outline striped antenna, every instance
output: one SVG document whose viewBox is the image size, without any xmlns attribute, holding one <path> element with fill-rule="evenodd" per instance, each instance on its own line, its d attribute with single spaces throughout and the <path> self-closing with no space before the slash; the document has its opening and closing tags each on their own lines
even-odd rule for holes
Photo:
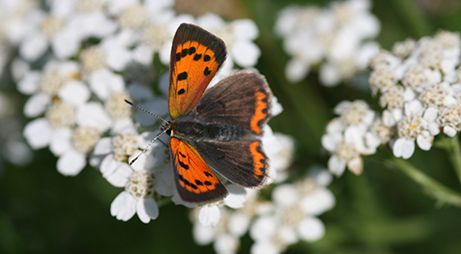
<svg viewBox="0 0 461 254">
<path fill-rule="evenodd" d="M 141 111 L 146 113 L 152 116 L 157 120 L 158 120 L 162 121 L 161 128 L 161 132 L 156 135 L 142 151 L 141 153 L 140 153 L 132 160 L 129 163 L 130 167 L 140 156 L 140 155 L 144 154 L 150 150 L 155 142 L 155 141 L 159 140 L 159 138 L 169 130 L 170 122 L 164 119 L 157 114 L 153 113 L 138 105 L 136 105 L 132 102 L 126 99 L 124 99 L 125 102 L 134 108 Z"/>
</svg>

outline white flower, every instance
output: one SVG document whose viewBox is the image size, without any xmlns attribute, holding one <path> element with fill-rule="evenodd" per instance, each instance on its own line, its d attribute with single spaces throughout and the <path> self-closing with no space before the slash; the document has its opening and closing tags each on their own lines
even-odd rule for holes
<svg viewBox="0 0 461 254">
<path fill-rule="evenodd" d="M 79 74 L 79 68 L 77 63 L 69 61 L 62 62 L 58 61 L 49 61 L 45 66 L 42 73 L 36 72 L 29 72 L 22 78 L 18 84 L 18 90 L 27 95 L 32 95 L 26 103 L 24 110 L 25 115 L 31 117 L 35 117 L 44 113 L 54 96 L 58 96 L 65 100 L 72 98 L 71 94 L 76 93 L 74 100 L 86 101 L 89 97 L 89 93 L 85 85 L 78 80 Z"/>
<path fill-rule="evenodd" d="M 154 192 L 162 188 L 161 186 L 163 183 L 161 176 L 163 168 L 157 166 L 159 163 L 156 157 L 149 156 L 149 154 L 141 154 L 135 162 L 129 167 L 124 168 L 128 173 L 125 178 L 124 186 L 125 190 L 116 197 L 112 203 L 110 209 L 111 215 L 122 221 L 126 221 L 132 218 L 136 214 L 143 223 L 147 223 L 157 218 L 159 213 L 158 205 L 157 204 L 153 197 Z M 130 161 L 139 155 L 137 153 L 130 158 Z"/>
<path fill-rule="evenodd" d="M 295 82 L 304 78 L 309 72 L 312 66 L 320 63 L 320 78 L 323 84 L 329 86 L 335 85 L 344 80 L 350 79 L 356 73 L 366 68 L 372 57 L 378 53 L 378 44 L 367 41 L 376 37 L 379 30 L 378 20 L 370 12 L 370 4 L 368 0 L 349 0 L 341 2 L 334 2 L 327 8 L 322 9 L 315 7 L 289 6 L 281 11 L 276 22 L 275 31 L 284 41 L 284 49 L 292 58 L 286 67 L 286 75 L 289 80 Z"/>
<path fill-rule="evenodd" d="M 328 162 L 328 167 L 332 173 L 338 176 L 342 175 L 346 167 L 356 174 L 361 174 L 363 170 L 363 162 L 361 156 L 375 153 L 378 146 L 388 141 L 387 132 L 391 131 L 384 125 L 374 126 L 382 121 L 376 115 L 376 113 L 370 109 L 366 103 L 362 101 L 343 101 L 336 106 L 335 113 L 339 114 L 339 117 L 331 120 L 327 127 L 326 133 L 322 138 L 322 144 L 325 149 L 332 154 Z"/>
<path fill-rule="evenodd" d="M 396 131 L 390 140 L 394 155 L 407 159 L 411 157 L 415 150 L 415 143 L 423 150 L 430 150 L 435 137 L 441 130 L 447 135 L 453 137 L 459 129 L 459 121 L 460 89 L 459 80 L 460 49 L 461 45 L 459 34 L 447 32 L 439 32 L 433 37 L 424 37 L 417 41 L 407 40 L 395 44 L 392 53 L 383 51 L 374 58 L 372 65 L 373 70 L 370 77 L 370 82 L 374 93 L 379 95 L 380 105 L 384 108 L 383 115 L 383 124 L 389 126 L 396 127 Z"/>
<path fill-rule="evenodd" d="M 276 182 L 280 182 L 286 179 L 288 175 L 287 170 L 291 163 L 293 158 L 294 150 L 295 146 L 294 141 L 290 136 L 278 133 L 273 133 L 270 127 L 266 126 L 264 130 L 264 134 L 262 139 L 263 143 L 263 147 L 265 152 L 269 159 L 270 163 L 270 168 L 268 169 L 269 179 L 269 183 L 272 181 Z"/>
<path fill-rule="evenodd" d="M 330 209 L 334 206 L 335 200 L 331 192 L 326 189 L 322 182 L 316 182 L 321 178 L 309 176 L 304 179 L 293 184 L 285 184 L 275 187 L 272 196 L 274 208 L 258 217 L 251 228 L 250 235 L 255 241 L 255 245 L 252 248 L 252 253 L 260 253 L 264 250 L 276 253 L 280 253 L 290 245 L 300 241 L 315 241 L 320 239 L 323 235 L 325 230 L 323 224 L 316 216 Z"/>
<path fill-rule="evenodd" d="M 393 146 L 393 152 L 396 157 L 400 157 L 407 159 L 412 156 L 415 149 L 415 141 L 421 149 L 428 151 L 430 149 L 435 135 L 439 134 L 439 129 L 436 122 L 437 112 L 436 108 L 429 108 L 424 110 L 419 101 L 413 101 L 407 105 L 405 116 L 397 125 L 398 137 Z"/>
</svg>

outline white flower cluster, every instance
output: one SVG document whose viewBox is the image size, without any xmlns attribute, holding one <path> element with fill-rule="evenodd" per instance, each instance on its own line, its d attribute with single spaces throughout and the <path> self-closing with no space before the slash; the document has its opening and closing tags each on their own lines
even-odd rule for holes
<svg viewBox="0 0 461 254">
<path fill-rule="evenodd" d="M 276 33 L 283 38 L 284 48 L 291 58 L 286 67 L 286 75 L 289 80 L 294 82 L 302 80 L 314 66 L 319 66 L 320 80 L 325 86 L 332 86 L 351 78 L 358 72 L 366 68 L 371 58 L 379 51 L 377 43 L 370 41 L 375 38 L 379 31 L 379 22 L 370 12 L 370 0 L 347 0 L 333 3 L 327 8 L 289 6 L 281 11 L 276 23 Z"/>
<path fill-rule="evenodd" d="M 246 201 L 241 209 L 235 210 L 223 207 L 214 209 L 221 214 L 221 219 L 215 226 L 209 226 L 199 222 L 203 216 L 203 211 L 193 211 L 192 218 L 194 225 L 194 236 L 198 244 L 208 244 L 213 243 L 216 252 L 222 254 L 238 253 L 241 238 L 248 232 L 254 243 L 250 250 L 252 254 L 270 253 L 274 254 L 283 252 L 287 247 L 300 241 L 315 241 L 321 239 L 325 232 L 324 224 L 316 217 L 332 208 L 335 203 L 334 195 L 325 187 L 331 182 L 331 175 L 325 170 L 312 169 L 307 177 L 291 183 L 287 183 L 276 186 L 273 191 L 271 200 L 265 200 L 254 190 L 248 192 Z"/>
<path fill-rule="evenodd" d="M 18 48 L 19 55 L 13 59 L 11 70 L 19 91 L 30 96 L 24 108 L 25 115 L 34 119 L 25 126 L 23 134 L 33 149 L 48 148 L 57 158 L 57 170 L 64 175 L 73 176 L 78 174 L 88 165 L 98 168 L 108 183 L 123 189 L 112 203 L 110 213 L 119 220 L 127 221 L 136 214 L 145 224 L 159 215 L 157 200 L 162 197 L 183 204 L 176 192 L 173 176 L 173 170 L 167 160 L 167 148 L 156 143 L 132 165 L 127 164 L 149 145 L 155 132 L 145 132 L 146 128 L 155 129 L 160 124 L 144 112 L 133 112 L 123 99 L 129 99 L 146 109 L 160 115 L 166 115 L 166 90 L 168 81 L 163 74 L 156 72 L 154 66 L 158 66 L 156 59 L 163 65 L 162 72 L 169 63 L 170 51 L 173 36 L 180 23 L 187 22 L 202 25 L 225 40 L 228 48 L 229 58 L 216 80 L 233 70 L 235 66 L 250 67 L 255 65 L 260 55 L 259 49 L 253 42 L 259 32 L 251 20 L 238 20 L 227 22 L 214 15 L 206 15 L 195 18 L 189 15 L 175 13 L 172 0 L 49 0 L 42 6 L 32 1 L 23 0 L 1 2 L 13 10 L 7 20 L 0 25 L 0 43 L 5 36 L 10 46 Z M 276 147 L 264 146 L 272 161 L 274 172 L 287 166 Z M 160 92 L 154 94 L 152 84 L 158 85 Z M 275 102 L 274 111 L 281 112 L 281 106 Z M 268 128 L 266 139 L 275 137 Z M 275 154 L 272 160 L 271 153 Z"/>
<path fill-rule="evenodd" d="M 415 142 L 423 150 L 430 150 L 435 136 L 442 130 L 447 135 L 453 138 L 461 129 L 461 94 L 460 37 L 457 33 L 443 31 L 438 33 L 433 37 L 425 37 L 417 41 L 409 39 L 395 44 L 391 52 L 383 51 L 374 58 L 372 65 L 373 70 L 370 77 L 370 83 L 374 94 L 378 94 L 380 104 L 383 109 L 383 123 L 396 128 L 396 134 L 391 143 L 394 155 L 406 159 L 411 157 L 415 150 Z"/>
<path fill-rule="evenodd" d="M 361 156 L 373 154 L 380 145 L 388 142 L 391 137 L 392 129 L 384 124 L 380 117 L 377 113 L 370 109 L 366 102 L 358 100 L 352 102 L 344 101 L 337 105 L 334 112 L 339 116 L 330 121 L 326 128 L 326 132 L 322 138 L 322 145 L 332 155 L 328 162 L 328 167 L 330 171 L 336 175 L 342 175 L 346 167 L 352 172 L 356 174 L 361 174 L 363 170 L 363 162 Z"/>
</svg>

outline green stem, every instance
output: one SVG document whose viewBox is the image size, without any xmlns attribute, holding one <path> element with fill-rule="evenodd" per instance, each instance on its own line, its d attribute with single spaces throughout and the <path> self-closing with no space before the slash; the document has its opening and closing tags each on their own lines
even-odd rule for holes
<svg viewBox="0 0 461 254">
<path fill-rule="evenodd" d="M 413 31 L 414 35 L 419 37 L 430 34 L 432 29 L 429 23 L 422 12 L 421 7 L 417 5 L 416 1 L 410 0 L 393 0 L 392 2 L 394 6 L 394 10 L 399 13 L 399 15 L 411 30 Z"/>
<path fill-rule="evenodd" d="M 456 137 L 448 139 L 450 140 L 450 148 L 447 149 L 454 168 L 460 182 L 461 182 L 461 148 L 457 137 Z"/>
<path fill-rule="evenodd" d="M 449 204 L 454 206 L 461 207 L 461 195 L 458 193 L 448 188 L 437 181 L 433 179 L 403 159 L 394 158 L 385 162 L 390 167 L 398 169 L 401 171 L 417 183 L 426 191 L 429 196 L 431 196 L 438 201 L 443 204 Z"/>
</svg>

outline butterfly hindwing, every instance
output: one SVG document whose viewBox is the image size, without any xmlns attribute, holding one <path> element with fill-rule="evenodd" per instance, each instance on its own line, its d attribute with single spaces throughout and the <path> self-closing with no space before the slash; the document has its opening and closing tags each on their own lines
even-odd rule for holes
<svg viewBox="0 0 461 254">
<path fill-rule="evenodd" d="M 168 99 L 169 115 L 174 119 L 191 111 L 198 103 L 208 85 L 226 58 L 226 49 L 223 41 L 207 31 L 197 26 L 190 24 L 181 24 L 178 29 L 174 37 L 171 53 L 170 68 L 170 81 Z"/>
<path fill-rule="evenodd" d="M 172 137 L 170 140 L 170 151 L 174 169 L 176 186 L 179 194 L 184 201 L 198 203 L 211 201 L 221 199 L 227 195 L 227 191 L 215 173 L 214 173 L 194 147 L 178 138 Z"/>
<path fill-rule="evenodd" d="M 253 134 L 257 135 L 261 135 L 264 126 L 271 117 L 271 104 L 272 94 L 264 78 L 260 75 L 251 71 L 240 71 L 220 81 L 213 87 L 207 90 L 196 109 L 195 116 L 203 122 L 214 123 L 226 125 L 236 125 L 244 128 L 248 130 Z"/>
<path fill-rule="evenodd" d="M 221 176 L 233 183 L 246 187 L 256 187 L 262 185 L 265 181 L 267 176 L 268 160 L 262 148 L 262 141 L 254 138 L 252 139 L 245 139 L 229 141 L 204 141 L 194 142 L 194 145 L 203 157 L 207 164 Z"/>
</svg>

